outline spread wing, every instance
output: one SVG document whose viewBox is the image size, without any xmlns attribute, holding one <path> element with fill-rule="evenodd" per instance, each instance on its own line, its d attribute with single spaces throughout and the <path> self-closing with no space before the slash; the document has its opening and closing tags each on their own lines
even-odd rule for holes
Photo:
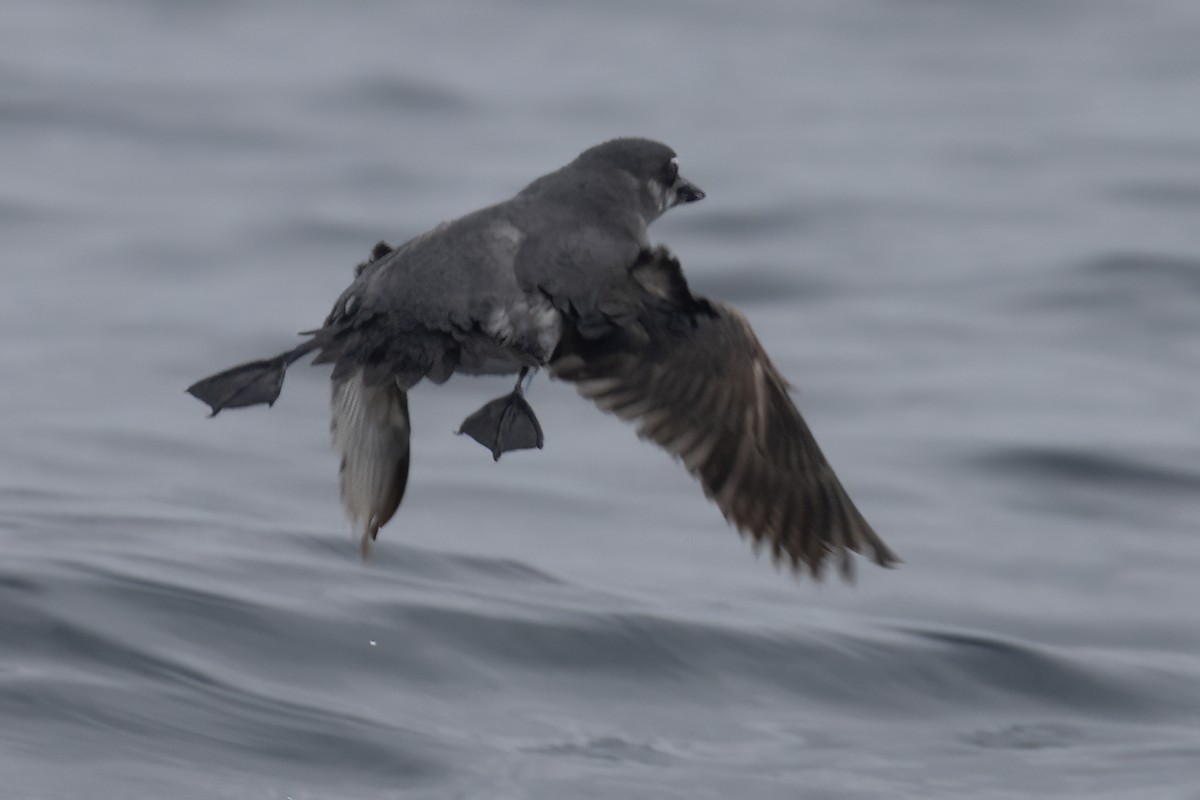
<svg viewBox="0 0 1200 800">
<path fill-rule="evenodd" d="M 776 563 L 786 560 L 799 573 L 804 565 L 819 579 L 827 558 L 837 558 L 844 577 L 852 578 L 851 551 L 868 555 L 879 565 L 889 566 L 899 561 L 854 506 L 789 396 L 787 382 L 772 363 L 744 317 L 735 309 L 691 296 L 676 259 L 661 249 L 644 253 L 630 271 L 629 294 L 623 305 L 629 310 L 620 335 L 597 343 L 578 336 L 565 338 L 552 368 L 557 377 L 576 383 L 578 391 L 606 411 L 637 424 L 639 436 L 654 441 L 684 463 L 729 522 L 758 546 L 768 546 Z"/>
</svg>

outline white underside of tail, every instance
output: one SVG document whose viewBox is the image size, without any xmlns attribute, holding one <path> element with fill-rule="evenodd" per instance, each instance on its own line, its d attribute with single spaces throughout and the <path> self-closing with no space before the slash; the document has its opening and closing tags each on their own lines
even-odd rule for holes
<svg viewBox="0 0 1200 800">
<path fill-rule="evenodd" d="M 374 386 L 365 386 L 360 371 L 334 384 L 331 404 L 332 418 L 331 427 L 333 446 L 341 458 L 340 475 L 341 499 L 365 557 L 378 529 L 390 519 L 401 499 L 407 482 L 410 429 L 405 392 L 392 382 Z"/>
</svg>

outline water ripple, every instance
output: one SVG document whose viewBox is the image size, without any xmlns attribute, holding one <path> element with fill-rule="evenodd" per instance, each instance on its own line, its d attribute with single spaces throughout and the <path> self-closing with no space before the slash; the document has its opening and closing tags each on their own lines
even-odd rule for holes
<svg viewBox="0 0 1200 800">
<path fill-rule="evenodd" d="M 987 453 L 970 458 L 972 464 L 991 473 L 1033 484 L 1049 482 L 1087 486 L 1098 490 L 1124 488 L 1128 490 L 1191 494 L 1200 491 L 1200 471 L 1143 462 L 1113 453 L 1077 448 L 1042 446 L 995 448 Z"/>
</svg>

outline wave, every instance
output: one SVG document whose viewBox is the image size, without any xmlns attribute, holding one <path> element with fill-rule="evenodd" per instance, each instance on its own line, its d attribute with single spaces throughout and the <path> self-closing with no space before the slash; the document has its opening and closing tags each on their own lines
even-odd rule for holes
<svg viewBox="0 0 1200 800">
<path fill-rule="evenodd" d="M 1098 489 L 1123 487 L 1135 490 L 1193 495 L 1200 490 L 1200 471 L 1145 462 L 1114 453 L 1091 449 L 1065 447 L 1027 445 L 996 448 L 970 459 L 973 465 L 989 473 L 1032 483 L 1052 482 L 1083 485 Z"/>
<path fill-rule="evenodd" d="M 416 770 L 450 744 L 393 721 L 402 707 L 422 707 L 421 697 L 492 702 L 496 696 L 603 700 L 608 693 L 681 706 L 733 702 L 750 694 L 788 705 L 877 718 L 1019 709 L 1125 720 L 1200 711 L 1200 680 L 1098 653 L 1081 653 L 979 632 L 889 625 L 847 616 L 836 629 L 812 626 L 755 629 L 613 608 L 612 600 L 507 560 L 442 555 L 414 550 L 396 556 L 404 570 L 377 563 L 368 576 L 356 565 L 284 557 L 274 571 L 265 559 L 226 563 L 220 585 L 202 570 L 188 578 L 182 564 L 158 578 L 135 573 L 150 566 L 69 565 L 37 576 L 0 574 L 0 709 L 43 724 L 82 719 L 84 729 L 116 731 L 138 740 L 206 734 L 274 759 L 297 760 L 332 747 L 349 757 L 400 764 L 397 769 Z"/>
</svg>

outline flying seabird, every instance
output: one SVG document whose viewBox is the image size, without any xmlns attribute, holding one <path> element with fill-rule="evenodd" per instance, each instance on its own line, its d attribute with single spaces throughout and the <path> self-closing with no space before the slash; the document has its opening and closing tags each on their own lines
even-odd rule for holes
<svg viewBox="0 0 1200 800">
<path fill-rule="evenodd" d="M 733 307 L 692 294 L 676 257 L 647 240 L 647 226 L 671 207 L 704 199 L 704 192 L 680 175 L 676 153 L 661 142 L 623 137 L 594 146 L 567 165 L 533 181 L 511 199 L 439 225 L 393 249 L 380 241 L 319 329 L 306 332 L 309 340 L 276 357 L 240 365 L 194 383 L 187 391 L 210 406 L 212 412 L 276 401 L 288 366 L 314 350 L 314 363 L 332 363 L 332 435 L 340 459 L 341 498 L 366 554 L 379 529 L 391 519 L 404 495 L 410 464 L 408 390 L 425 378 L 439 385 L 455 374 L 519 373 L 514 389 L 467 417 L 460 430 L 485 446 L 496 459 L 510 450 L 543 447 L 543 432 L 521 388 L 526 375 L 544 367 L 605 411 L 635 423 L 640 437 L 653 441 L 684 463 L 732 525 L 794 570 L 820 576 L 827 557 L 836 559 L 844 576 L 852 576 L 852 550 L 885 567 L 898 561 L 850 500 L 789 396 L 789 385 L 766 354 L 744 316 Z"/>
</svg>

